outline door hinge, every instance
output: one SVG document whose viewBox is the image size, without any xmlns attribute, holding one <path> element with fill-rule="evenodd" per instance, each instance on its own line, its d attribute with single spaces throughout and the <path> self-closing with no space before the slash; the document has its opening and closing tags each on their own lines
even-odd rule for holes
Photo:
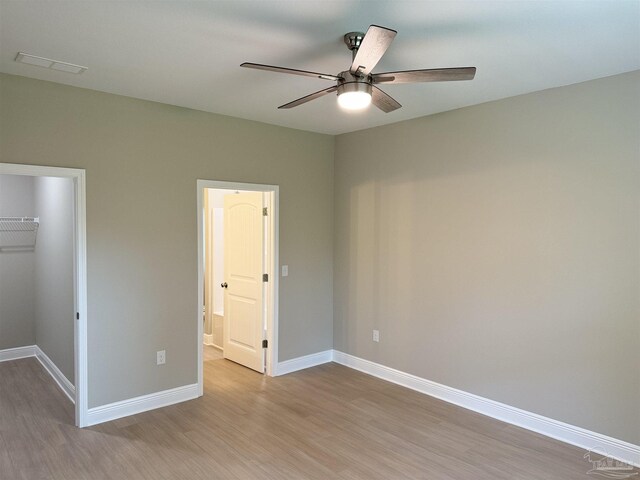
<svg viewBox="0 0 640 480">
<path fill-rule="evenodd" d="M 268 274 L 266 273 L 265 274 L 264 273 L 262 277 L 263 281 L 264 282 L 268 282 Z"/>
<path fill-rule="evenodd" d="M 262 340 L 262 348 L 268 348 L 268 341 L 269 340 L 266 339 Z"/>
<path fill-rule="evenodd" d="M 267 216 L 268 214 L 268 209 L 267 207 L 263 207 L 263 216 Z"/>
<path fill-rule="evenodd" d="M 76 319 L 79 320 L 80 316 L 79 312 L 77 312 L 76 315 Z"/>
</svg>

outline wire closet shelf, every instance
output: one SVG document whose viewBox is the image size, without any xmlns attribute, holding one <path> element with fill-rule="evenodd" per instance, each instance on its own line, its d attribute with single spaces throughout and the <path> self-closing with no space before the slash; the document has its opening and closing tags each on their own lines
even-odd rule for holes
<svg viewBox="0 0 640 480">
<path fill-rule="evenodd" d="M 37 233 L 39 225 L 39 217 L 0 217 L 0 252 L 11 252 L 34 251 L 36 243 Z"/>
</svg>

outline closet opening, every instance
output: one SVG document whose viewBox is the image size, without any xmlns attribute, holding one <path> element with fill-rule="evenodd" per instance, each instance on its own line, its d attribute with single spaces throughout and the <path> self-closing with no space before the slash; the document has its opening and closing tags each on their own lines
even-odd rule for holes
<svg viewBox="0 0 640 480">
<path fill-rule="evenodd" d="M 86 310 L 85 197 L 84 170 L 0 163 L 0 361 L 12 361 L 34 356 L 74 406 L 75 414 L 74 425 L 85 426 L 87 406 L 86 383 Z"/>
</svg>

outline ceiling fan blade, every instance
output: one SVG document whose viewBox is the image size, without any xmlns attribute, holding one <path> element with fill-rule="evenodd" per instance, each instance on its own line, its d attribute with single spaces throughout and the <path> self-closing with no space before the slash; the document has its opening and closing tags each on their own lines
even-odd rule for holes
<svg viewBox="0 0 640 480">
<path fill-rule="evenodd" d="M 279 106 L 278 109 L 289 109 L 303 104 L 313 100 L 321 97 L 325 95 L 336 91 L 338 86 L 334 86 L 326 89 L 321 90 L 300 98 L 286 104 Z"/>
<path fill-rule="evenodd" d="M 375 86 L 372 86 L 372 103 L 378 108 L 384 112 L 389 113 L 402 107 L 397 101 L 387 94 Z"/>
<path fill-rule="evenodd" d="M 391 72 L 372 74 L 372 80 L 374 84 L 396 84 L 407 83 L 428 82 L 449 81 L 472 80 L 476 72 L 476 67 L 458 67 L 456 68 L 428 69 Z"/>
<path fill-rule="evenodd" d="M 351 74 L 368 75 L 376 65 L 384 54 L 397 34 L 398 33 L 394 30 L 374 25 L 371 25 L 367 31 L 353 60 L 350 70 Z"/>
<path fill-rule="evenodd" d="M 245 62 L 240 65 L 242 67 L 251 68 L 261 70 L 304 76 L 336 81 L 342 78 L 333 75 L 301 70 L 293 69 L 282 67 Z"/>
</svg>

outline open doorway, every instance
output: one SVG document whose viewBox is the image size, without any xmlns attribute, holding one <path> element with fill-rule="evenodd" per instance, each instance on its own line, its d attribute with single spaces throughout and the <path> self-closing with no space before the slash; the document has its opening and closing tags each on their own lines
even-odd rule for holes
<svg viewBox="0 0 640 480">
<path fill-rule="evenodd" d="M 32 356 L 36 357 L 70 401 L 74 403 L 76 426 L 86 426 L 87 401 L 86 302 L 85 170 L 0 163 L 0 360 L 14 360 Z"/>
<path fill-rule="evenodd" d="M 273 374 L 277 353 L 277 251 L 278 186 L 198 180 L 198 252 L 199 256 L 198 289 L 198 379 L 202 395 L 203 377 L 202 363 L 205 359 L 226 358 L 261 373 Z"/>
</svg>

